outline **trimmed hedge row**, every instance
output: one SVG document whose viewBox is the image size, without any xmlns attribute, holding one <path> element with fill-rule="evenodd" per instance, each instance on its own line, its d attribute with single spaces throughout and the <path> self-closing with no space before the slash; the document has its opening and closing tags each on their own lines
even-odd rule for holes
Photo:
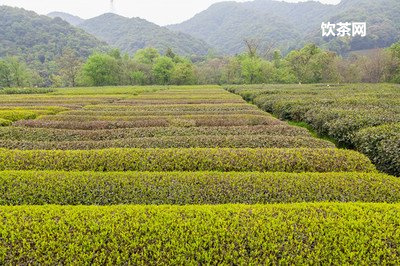
<svg viewBox="0 0 400 266">
<path fill-rule="evenodd" d="M 333 143 L 323 140 L 310 137 L 293 136 L 259 135 L 235 135 L 231 136 L 205 135 L 198 135 L 196 136 L 169 136 L 146 138 L 130 138 L 110 140 L 92 141 L 54 141 L 50 142 L 46 141 L 22 141 L 0 140 L 0 147 L 10 149 L 32 150 L 36 149 L 43 150 L 80 150 L 93 149 L 116 148 L 213 148 L 217 147 L 232 148 L 336 148 Z"/>
<path fill-rule="evenodd" d="M 37 113 L 33 112 L 34 111 L 22 110 L 0 110 L 0 118 L 4 120 L 7 120 L 12 122 L 25 119 L 34 119 L 37 117 Z"/>
<path fill-rule="evenodd" d="M 139 117 L 129 118 L 131 121 L 120 121 L 104 120 L 92 121 L 95 119 L 87 118 L 77 118 L 78 121 L 74 121 L 74 119 L 66 117 L 65 120 L 57 121 L 58 117 L 46 117 L 46 119 L 28 120 L 18 121 L 13 125 L 18 126 L 37 128 L 71 129 L 92 130 L 126 128 L 149 127 L 167 127 L 171 126 L 178 127 L 183 127 L 226 126 L 242 126 L 265 125 L 276 125 L 285 124 L 281 121 L 269 116 L 239 115 L 234 115 L 232 116 L 218 116 L 212 117 L 208 116 L 177 117 Z M 111 117 L 108 119 L 116 119 L 115 117 Z M 64 119 L 61 116 L 60 119 Z"/>
<path fill-rule="evenodd" d="M 103 104 L 97 105 L 90 105 L 83 107 L 84 110 L 91 111 L 112 111 L 116 112 L 118 111 L 131 112 L 150 111 L 148 112 L 161 111 L 191 112 L 202 111 L 208 112 L 219 111 L 236 111 L 255 110 L 259 110 L 256 106 L 252 105 L 242 102 L 243 103 L 231 104 L 186 104 L 164 105 L 156 105 L 158 106 L 150 105 L 133 106 L 115 105 L 107 105 Z"/>
<path fill-rule="evenodd" d="M 328 264 L 341 265 L 351 264 L 370 265 L 400 265 L 400 256 L 398 250 L 400 243 L 400 205 L 383 204 L 341 203 L 320 203 L 318 204 L 253 205 L 185 206 L 144 206 L 74 207 L 44 206 L 0 207 L 0 230 L 2 234 L 0 241 L 0 263 L 15 265 L 35 264 L 66 265 L 120 265 L 124 264 L 141 265 L 205 265 L 212 264 L 221 265 L 319 264 L 324 265 Z"/>
<path fill-rule="evenodd" d="M 92 141 L 111 140 L 127 138 L 164 137 L 162 136 L 186 136 L 209 135 L 217 136 L 238 135 L 259 135 L 308 137 L 310 134 L 306 129 L 298 127 L 291 127 L 285 124 L 278 125 L 265 125 L 249 126 L 215 127 L 159 127 L 137 128 L 116 129 L 108 130 L 73 130 L 42 128 L 16 127 L 8 127 L 0 128 L 0 140 L 23 141 Z"/>
<path fill-rule="evenodd" d="M 136 111 L 118 111 L 106 110 L 101 111 L 83 110 L 71 111 L 60 114 L 58 117 L 61 115 L 64 117 L 70 117 L 73 119 L 77 117 L 83 117 L 97 119 L 97 117 L 118 117 L 123 120 L 128 119 L 125 117 L 135 117 L 170 116 L 208 116 L 214 116 L 218 115 L 222 116 L 227 115 L 267 115 L 266 113 L 260 110 L 249 109 L 245 110 L 223 110 L 207 111 L 203 110 L 193 111 L 181 111 L 183 110 L 175 111 L 172 110 L 168 111 L 162 111 L 158 110 L 150 111 L 151 110 L 143 111 L 138 110 Z"/>
<path fill-rule="evenodd" d="M 382 174 L 369 173 L 267 173 L 247 172 L 243 173 L 231 172 L 226 173 L 214 172 L 125 172 L 114 172 L 104 173 L 96 172 L 6 171 L 0 173 L 0 205 L 44 205 L 48 204 L 69 205 L 108 205 L 131 204 L 220 204 L 237 203 L 256 204 L 279 203 L 312 202 L 388 202 L 395 203 L 400 202 L 400 179 Z"/>
<path fill-rule="evenodd" d="M 0 94 L 45 94 L 50 93 L 55 91 L 54 89 L 50 88 L 0 88 Z"/>
<path fill-rule="evenodd" d="M 132 122 L 139 121 L 164 120 L 170 121 L 183 119 L 186 120 L 192 120 L 204 124 L 208 121 L 230 120 L 232 121 L 239 120 L 243 120 L 256 121 L 256 123 L 265 123 L 271 121 L 276 121 L 277 119 L 265 113 L 261 113 L 255 114 L 213 114 L 215 115 L 201 113 L 196 115 L 190 115 L 184 114 L 177 116 L 171 115 L 143 116 L 114 116 L 116 115 L 106 116 L 66 115 L 62 114 L 54 116 L 42 116 L 39 120 L 50 121 L 71 121 L 80 122 L 111 121 L 119 121 L 123 122 L 127 121 Z M 211 124 L 214 122 L 210 122 Z"/>
<path fill-rule="evenodd" d="M 234 98 L 232 99 L 178 99 L 167 99 L 163 100 L 163 99 L 156 100 L 156 99 L 152 100 L 138 99 L 129 99 L 121 100 L 113 104 L 118 105 L 161 105 L 182 104 L 226 104 L 243 103 L 243 100 L 238 98 Z"/>
<path fill-rule="evenodd" d="M 0 149 L 0 170 L 54 170 L 77 171 L 219 171 L 223 171 L 300 172 L 341 172 L 345 171 L 370 172 L 377 171 L 368 158 L 361 154 L 353 151 L 334 149 L 265 149 L 193 148 L 189 149 L 179 148 L 177 149 L 117 149 L 66 151 L 46 151 L 38 150 L 28 151 Z"/>
<path fill-rule="evenodd" d="M 392 124 L 368 128 L 362 130 L 357 133 L 355 137 L 355 144 L 358 150 L 366 155 L 377 165 L 379 170 L 385 171 L 394 175 L 400 176 L 400 123 Z"/>
</svg>

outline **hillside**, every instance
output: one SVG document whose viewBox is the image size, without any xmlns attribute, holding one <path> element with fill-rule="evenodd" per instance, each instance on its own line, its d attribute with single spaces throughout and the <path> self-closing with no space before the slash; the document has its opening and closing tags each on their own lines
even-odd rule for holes
<svg viewBox="0 0 400 266">
<path fill-rule="evenodd" d="M 131 54 L 140 49 L 147 47 L 153 47 L 164 53 L 168 48 L 172 48 L 174 52 L 183 55 L 203 55 L 207 54 L 211 47 L 203 41 L 197 39 L 186 34 L 174 32 L 168 29 L 139 18 L 128 18 L 114 14 L 109 13 L 85 21 L 78 26 L 88 32 L 111 45 L 121 49 L 123 51 Z"/>
<path fill-rule="evenodd" d="M 396 11 L 400 10 L 400 2 L 396 0 L 345 0 L 337 5 L 326 5 L 316 2 L 287 3 L 282 1 L 264 0 L 256 0 L 251 2 L 240 3 L 234 2 L 222 2 L 213 5 L 208 9 L 198 14 L 191 19 L 180 24 L 167 26 L 171 29 L 183 32 L 206 41 L 220 50 L 230 54 L 241 53 L 244 49 L 244 39 L 252 38 L 258 40 L 262 43 L 273 43 L 284 52 L 301 46 L 308 42 L 315 42 L 330 49 L 343 53 L 353 50 L 368 49 L 388 46 L 399 39 L 400 31 L 400 14 Z M 357 38 L 350 40 L 322 39 L 320 27 L 321 23 L 329 21 L 334 23 L 341 22 L 366 21 L 368 25 L 368 35 L 365 39 Z"/>
<path fill-rule="evenodd" d="M 83 58 L 89 56 L 92 51 L 106 46 L 106 44 L 80 29 L 76 28 L 59 18 L 52 19 L 46 16 L 41 16 L 31 11 L 27 11 L 23 9 L 4 6 L 0 6 L 0 57 L 11 56 L 17 56 L 25 60 L 28 64 L 33 65 L 39 68 L 60 56 L 64 49 L 69 48 L 74 50 Z"/>
<path fill-rule="evenodd" d="M 52 12 L 46 15 L 52 18 L 54 18 L 58 17 L 66 21 L 72 25 L 75 26 L 84 22 L 84 19 L 80 18 L 81 17 L 76 16 L 63 12 Z"/>
</svg>

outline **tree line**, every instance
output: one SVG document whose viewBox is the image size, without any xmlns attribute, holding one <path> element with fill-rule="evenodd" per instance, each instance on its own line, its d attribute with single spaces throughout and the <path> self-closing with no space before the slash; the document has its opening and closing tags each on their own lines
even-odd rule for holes
<svg viewBox="0 0 400 266">
<path fill-rule="evenodd" d="M 52 64 L 53 71 L 49 78 L 50 84 L 46 81 L 47 85 L 56 87 L 95 86 L 124 85 L 181 85 L 204 84 L 250 84 L 273 83 L 323 83 L 390 82 L 400 83 L 400 42 L 386 49 L 378 49 L 342 57 L 333 52 L 324 50 L 313 44 L 309 44 L 301 49 L 292 51 L 284 56 L 277 50 L 266 53 L 260 53 L 255 45 L 247 42 L 247 52 L 231 57 L 210 56 L 200 59 L 183 57 L 176 54 L 169 48 L 165 54 L 160 54 L 155 48 L 147 48 L 139 50 L 132 56 L 122 53 L 117 49 L 106 52 L 95 52 L 86 61 L 82 60 L 74 50 L 66 49 Z M 43 79 L 40 74 L 31 69 L 23 62 L 22 58 L 8 57 L 0 60 L 0 87 L 20 87 L 43 86 Z"/>
</svg>

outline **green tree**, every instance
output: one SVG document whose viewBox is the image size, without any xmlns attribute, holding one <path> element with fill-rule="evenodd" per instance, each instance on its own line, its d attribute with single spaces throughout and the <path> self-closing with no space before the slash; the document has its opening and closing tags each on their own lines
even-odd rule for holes
<svg viewBox="0 0 400 266">
<path fill-rule="evenodd" d="M 11 70 L 10 70 L 9 66 L 5 60 L 0 60 L 0 87 L 11 87 L 12 83 Z"/>
<path fill-rule="evenodd" d="M 389 81 L 393 82 L 400 83 L 400 42 L 398 42 L 394 44 L 389 48 L 389 51 L 391 55 L 391 63 L 389 67 L 389 72 L 390 74 Z"/>
<path fill-rule="evenodd" d="M 139 63 L 143 64 L 147 64 L 151 65 L 155 63 L 156 61 L 160 56 L 160 55 L 157 49 L 151 48 L 144 48 L 146 49 L 141 49 L 137 51 L 134 55 L 134 60 Z"/>
<path fill-rule="evenodd" d="M 136 71 L 132 72 L 131 76 L 133 83 L 133 85 L 145 85 L 146 83 L 146 78 L 145 74 L 141 71 Z"/>
<path fill-rule="evenodd" d="M 261 59 L 255 57 L 249 56 L 247 56 L 242 60 L 241 65 L 241 72 L 245 83 L 248 84 L 261 83 L 259 82 L 263 79 L 262 78 Z"/>
<path fill-rule="evenodd" d="M 11 75 L 11 86 L 14 87 L 20 87 L 29 86 L 31 83 L 31 74 L 27 67 L 25 63 L 21 61 L 16 57 L 9 57 L 5 59 L 5 61 L 8 66 Z"/>
<path fill-rule="evenodd" d="M 158 58 L 157 59 L 153 67 L 153 72 L 155 77 L 158 84 L 162 84 L 164 85 L 168 84 L 171 80 L 172 74 L 174 67 L 174 63 L 172 59 L 168 57 L 164 56 Z"/>
<path fill-rule="evenodd" d="M 119 85 L 120 77 L 120 68 L 117 59 L 107 54 L 103 54 L 95 53 L 89 57 L 87 61 L 83 66 L 82 71 L 83 79 L 86 85 L 93 86 Z"/>
<path fill-rule="evenodd" d="M 172 83 L 178 85 L 188 85 L 195 84 L 196 82 L 196 78 L 193 64 L 190 62 L 185 62 L 181 63 L 177 63 L 174 67 L 172 73 L 171 80 L 172 78 Z"/>
<path fill-rule="evenodd" d="M 315 83 L 327 81 L 334 76 L 338 76 L 334 73 L 329 72 L 334 70 L 334 60 L 336 56 L 334 53 L 328 52 L 322 50 L 314 44 L 309 44 L 300 50 L 296 50 L 289 53 L 286 58 L 288 65 L 295 75 L 298 81 L 305 83 Z"/>
<path fill-rule="evenodd" d="M 173 51 L 171 48 L 168 48 L 165 54 L 165 56 L 169 57 L 169 58 L 173 59 L 177 56 Z"/>
<path fill-rule="evenodd" d="M 83 64 L 82 60 L 74 50 L 70 49 L 65 49 L 62 54 L 57 60 L 58 71 L 61 77 L 61 83 L 65 86 L 70 87 L 68 86 L 75 87 L 76 85 L 76 79 L 79 72 Z"/>
</svg>

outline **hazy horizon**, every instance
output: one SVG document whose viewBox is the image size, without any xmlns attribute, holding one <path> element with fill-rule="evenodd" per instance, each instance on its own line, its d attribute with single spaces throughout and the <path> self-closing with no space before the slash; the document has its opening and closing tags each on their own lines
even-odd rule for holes
<svg viewBox="0 0 400 266">
<path fill-rule="evenodd" d="M 211 5 L 218 2 L 223 2 L 223 0 L 174 0 L 170 1 L 156 0 L 149 0 L 145 2 L 137 0 L 114 0 L 114 13 L 128 17 L 139 17 L 147 20 L 162 26 L 183 22 L 206 9 Z M 88 19 L 111 11 L 110 0 L 87 0 L 83 3 L 78 0 L 42 0 L 38 1 L 28 0 L 0 0 L 0 5 L 5 5 L 24 8 L 28 10 L 32 10 L 40 14 L 44 15 L 55 11 L 68 13 L 86 19 Z M 327 4 L 337 4 L 341 0 L 321 0 L 320 2 Z M 286 0 L 286 2 L 305 2 L 297 0 Z M 245 2 L 249 0 L 236 0 L 236 2 Z"/>
</svg>

